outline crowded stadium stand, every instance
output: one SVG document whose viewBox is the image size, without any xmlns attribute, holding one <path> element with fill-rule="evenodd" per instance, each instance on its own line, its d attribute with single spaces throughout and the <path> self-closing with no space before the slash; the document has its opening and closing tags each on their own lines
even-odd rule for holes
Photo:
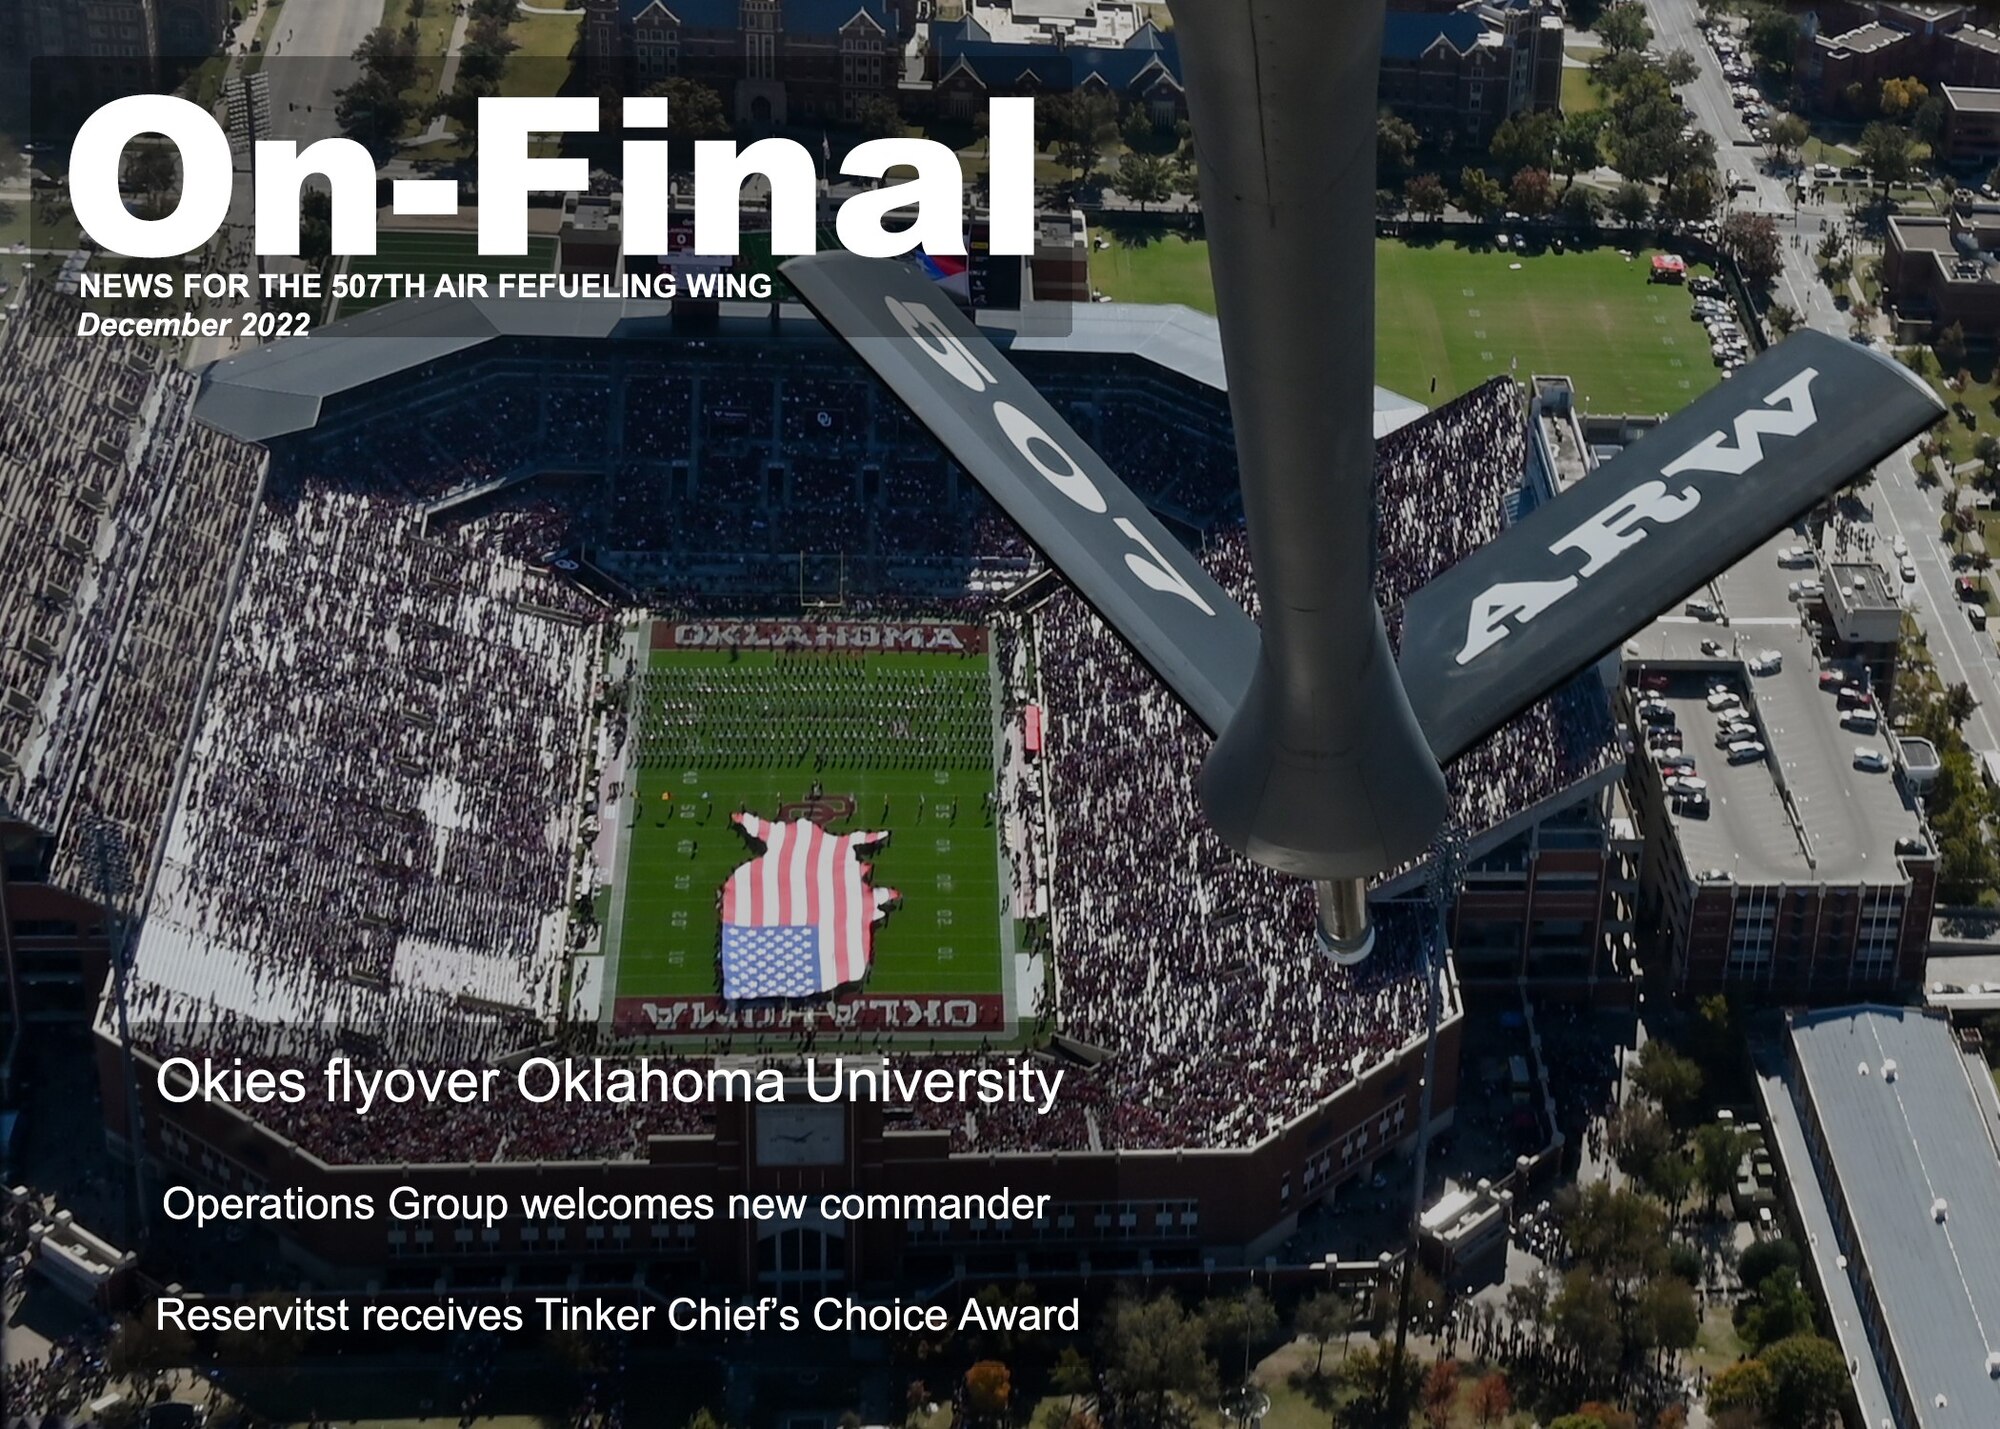
<svg viewBox="0 0 2000 1429">
<path fill-rule="evenodd" d="M 942 1152 L 1037 1155 L 1241 1147 L 1287 1213 L 1364 1169 L 1410 1131 L 1406 1076 L 1423 1043 L 1425 910 L 1418 867 L 1384 881 L 1379 951 L 1352 969 L 1314 955 L 1310 890 L 1229 854 L 1201 822 L 1192 788 L 1206 738 L 1037 556 L 990 502 L 835 341 L 797 317 L 725 318 L 690 330 L 610 305 L 401 304 L 219 365 L 197 386 L 132 343 L 74 344 L 54 300 L 37 295 L 9 323 L 5 534 L 41 581 L 12 583 L 6 642 L 10 803 L 52 831 L 87 807 L 125 829 L 144 885 L 130 1008 L 148 1053 L 449 1062 L 596 1035 L 566 999 L 572 955 L 591 937 L 587 875 L 612 643 L 631 620 L 651 615 L 930 615 L 993 625 L 1015 715 L 1035 707 L 1035 751 L 1010 726 L 1003 788 L 1017 904 L 1047 913 L 1055 973 L 1034 1009 L 1071 1081 L 1058 1111 L 906 1109 L 898 1126 Z M 1254 611 L 1221 366 L 1184 315 L 1146 326 L 1131 310 L 1020 338 L 1014 357 L 1091 443 Z M 1388 402 L 1378 465 L 1380 598 L 1394 635 L 1405 596 L 1490 538 L 1526 503 L 1523 397 L 1503 378 L 1428 416 Z M 257 1115 L 311 1165 L 579 1159 L 642 1165 L 673 1135 L 713 1138 L 726 1110 L 499 1105 L 360 1119 L 300 1106 Z M 1472 845 L 1614 779 L 1621 756 L 1603 691 L 1586 676 L 1505 727 L 1449 770 L 1454 806 Z M 148 1119 L 175 1164 L 196 1160 L 203 1108 Z M 54 876 L 87 893 L 74 849 L 59 839 Z M 722 1039 L 704 1057 L 770 1056 L 777 1048 Z"/>
</svg>

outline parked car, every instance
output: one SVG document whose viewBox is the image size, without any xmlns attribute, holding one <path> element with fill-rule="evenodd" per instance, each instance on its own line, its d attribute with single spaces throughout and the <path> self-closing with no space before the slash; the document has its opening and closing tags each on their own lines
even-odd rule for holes
<svg viewBox="0 0 2000 1429">
<path fill-rule="evenodd" d="M 1756 737 L 1757 731 L 1756 726 L 1748 721 L 1735 720 L 1722 724 L 1718 730 L 1715 740 L 1716 748 L 1727 749 L 1731 744 Z"/>
<path fill-rule="evenodd" d="M 1874 712 L 1863 709 L 1852 709 L 1843 714 L 1840 721 L 1842 727 L 1856 733 L 1875 735 L 1879 727 L 1879 719 Z"/>
<path fill-rule="evenodd" d="M 1761 761 L 1766 757 L 1767 751 L 1766 747 L 1761 741 L 1746 740 L 1730 745 L 1725 753 L 1730 764 L 1739 764 Z"/>
<path fill-rule="evenodd" d="M 1864 746 L 1857 746 L 1854 751 L 1853 762 L 1855 768 L 1869 772 L 1885 772 L 1888 767 L 1888 760 L 1880 750 Z"/>
<path fill-rule="evenodd" d="M 1712 691 L 1707 697 L 1706 706 L 1710 711 L 1719 713 L 1732 707 L 1742 707 L 1742 698 L 1738 693 L 1725 688 Z"/>
<path fill-rule="evenodd" d="M 1804 602 L 1819 599 L 1823 593 L 1823 587 L 1817 579 L 1793 581 L 1788 588 L 1790 599 L 1795 602 Z"/>
<path fill-rule="evenodd" d="M 1748 669 L 1753 675 L 1766 676 L 1781 672 L 1783 660 L 1782 652 L 1775 650 L 1765 650 L 1759 652 L 1748 664 Z"/>
<path fill-rule="evenodd" d="M 1717 619 L 1719 613 L 1713 602 L 1697 597 L 1686 602 L 1685 612 L 1688 616 L 1704 621 Z"/>
</svg>

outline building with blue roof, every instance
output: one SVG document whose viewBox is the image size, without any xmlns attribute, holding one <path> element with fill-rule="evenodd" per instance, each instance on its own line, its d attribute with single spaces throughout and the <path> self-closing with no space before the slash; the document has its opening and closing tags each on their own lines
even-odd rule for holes
<svg viewBox="0 0 2000 1429">
<path fill-rule="evenodd" d="M 1523 110 L 1554 110 L 1560 107 L 1563 25 L 1560 7 L 1548 0 L 1473 0 L 1447 12 L 1392 11 L 1386 16 L 1380 83 L 1381 105 L 1414 125 L 1430 143 L 1484 147 L 1503 120 Z"/>
<path fill-rule="evenodd" d="M 951 118 L 968 118 L 983 111 L 990 97 L 1053 94 L 1095 90 L 1143 108 L 1157 125 L 1167 127 L 1187 116 L 1176 40 L 1147 21 L 1120 44 L 1069 44 L 1058 38 L 1015 43 L 993 38 L 974 20 L 933 25 L 925 67 L 933 82 L 933 103 L 938 113 Z"/>
<path fill-rule="evenodd" d="M 676 77 L 696 80 L 716 88 L 726 112 L 736 124 L 764 129 L 797 123 L 851 123 L 869 98 L 895 100 L 900 74 L 900 41 L 907 33 L 900 10 L 904 0 L 585 0 L 584 55 L 593 84 L 622 83 L 635 92 Z"/>
</svg>

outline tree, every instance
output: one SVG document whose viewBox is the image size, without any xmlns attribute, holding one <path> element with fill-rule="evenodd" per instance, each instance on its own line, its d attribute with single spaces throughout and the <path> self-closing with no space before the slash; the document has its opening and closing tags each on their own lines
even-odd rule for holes
<svg viewBox="0 0 2000 1429">
<path fill-rule="evenodd" d="M 1162 1295 L 1150 1301 L 1122 1300 L 1114 1304 L 1105 1322 L 1102 1361 L 1106 1382 L 1116 1396 L 1144 1412 L 1143 1421 L 1158 1429 L 1166 1422 L 1171 1401 L 1176 1396 L 1206 1400 L 1214 1399 L 1217 1385 L 1215 1365 L 1205 1352 L 1202 1321 L 1187 1314 L 1174 1297 Z"/>
<path fill-rule="evenodd" d="M 1552 211 L 1557 196 L 1552 179 L 1546 168 L 1522 168 L 1515 173 L 1509 189 L 1509 201 L 1511 209 L 1529 217 L 1540 217 Z"/>
<path fill-rule="evenodd" d="M 1424 173 L 1413 176 L 1404 186 L 1404 205 L 1414 215 L 1435 221 L 1448 207 L 1449 197 L 1443 183 L 1435 173 Z"/>
<path fill-rule="evenodd" d="M 1457 1362 L 1451 1359 L 1436 1360 L 1425 1375 L 1421 1392 L 1421 1402 L 1426 1423 L 1433 1429 L 1447 1429 L 1458 1392 L 1460 1372 Z"/>
<path fill-rule="evenodd" d="M 1460 177 L 1459 206 L 1476 219 L 1482 219 L 1501 210 L 1505 200 L 1505 195 L 1497 180 L 1483 169 L 1476 166 L 1465 166 Z"/>
<path fill-rule="evenodd" d="M 1631 1412 L 1601 1401 L 1593 1401 L 1580 1405 L 1575 1412 L 1576 1417 L 1602 1429 L 1637 1429 L 1636 1416 Z"/>
<path fill-rule="evenodd" d="M 1651 214 L 1652 202 L 1643 184 L 1627 178 L 1614 192 L 1610 201 L 1610 211 L 1628 228 L 1637 228 L 1646 223 Z"/>
<path fill-rule="evenodd" d="M 1965 368 L 1967 361 L 1967 339 L 1961 322 L 1955 321 L 1940 332 L 1934 343 L 1935 350 L 1941 364 L 1947 371 L 1955 371 Z"/>
<path fill-rule="evenodd" d="M 1068 1396 L 1070 1410 L 1074 1411 L 1080 1398 L 1092 1393 L 1096 1387 L 1096 1381 L 1089 1362 L 1075 1346 L 1067 1345 L 1063 1349 L 1051 1371 L 1048 1387 L 1055 1393 Z"/>
<path fill-rule="evenodd" d="M 415 106 L 403 97 L 401 89 L 376 71 L 363 71 L 353 84 L 337 92 L 335 118 L 344 134 L 369 151 L 378 161 L 386 157 L 403 133 L 415 112 Z"/>
<path fill-rule="evenodd" d="M 1669 1275 L 1651 1281 L 1642 1293 L 1639 1307 L 1645 1339 L 1651 1346 L 1673 1350 L 1685 1350 L 1695 1346 L 1702 1318 L 1692 1288 L 1685 1280 Z"/>
<path fill-rule="evenodd" d="M 1768 128 L 1766 142 L 1774 158 L 1781 159 L 1788 154 L 1798 152 L 1810 137 L 1810 129 L 1805 119 L 1797 114 L 1787 113 L 1778 117 Z"/>
<path fill-rule="evenodd" d="M 1264 1292 L 1253 1287 L 1235 1296 L 1208 1302 L 1203 1308 L 1204 1329 L 1209 1342 L 1223 1350 L 1241 1349 L 1241 1380 L 1248 1381 L 1254 1347 L 1270 1339 L 1276 1333 L 1279 1322 L 1275 1307 Z"/>
<path fill-rule="evenodd" d="M 1794 66 L 1802 37 L 1801 22 L 1779 5 L 1759 5 L 1751 14 L 1746 33 L 1747 46 L 1764 67 L 1781 76 L 1789 74 Z"/>
<path fill-rule="evenodd" d="M 1479 1429 L 1486 1429 L 1507 1416 L 1513 1408 L 1512 1395 L 1504 1372 L 1496 1370 L 1485 1375 L 1474 1385 L 1470 1398 L 1470 1408 Z"/>
<path fill-rule="evenodd" d="M 1675 1150 L 1675 1137 L 1663 1114 L 1650 1103 L 1636 1099 L 1627 1102 L 1615 1112 L 1610 1129 L 1610 1145 L 1615 1161 L 1621 1170 L 1640 1180 L 1648 1179 L 1655 1165 Z"/>
<path fill-rule="evenodd" d="M 1598 110 L 1565 115 L 1555 146 L 1555 166 L 1564 176 L 1566 194 L 1574 183 L 1577 173 L 1594 169 L 1601 160 L 1601 140 L 1606 117 Z"/>
<path fill-rule="evenodd" d="M 1378 173 L 1393 176 L 1407 173 L 1420 146 L 1420 135 L 1414 126 L 1406 120 L 1384 109 L 1377 119 Z"/>
<path fill-rule="evenodd" d="M 1598 18 L 1595 28 L 1605 48 L 1615 53 L 1643 51 L 1652 41 L 1653 33 L 1642 5 L 1635 0 L 1620 0 L 1605 7 Z"/>
<path fill-rule="evenodd" d="M 694 79 L 675 77 L 657 83 L 643 92 L 646 97 L 665 97 L 668 101 L 673 132 L 683 138 L 715 138 L 725 136 L 731 131 L 720 94 L 714 87 Z"/>
<path fill-rule="evenodd" d="M 1493 158 L 1509 169 L 1528 167 L 1550 169 L 1553 165 L 1564 122 L 1553 111 L 1522 111 L 1503 120 L 1496 129 L 1490 147 Z"/>
<path fill-rule="evenodd" d="M 1738 1310 L 1745 1339 L 1755 1348 L 1761 1349 L 1797 1335 L 1810 1334 L 1814 1327 L 1813 1303 L 1801 1285 L 1796 1269 L 1782 1266 L 1755 1287 L 1754 1298 Z"/>
<path fill-rule="evenodd" d="M 1317 1378 L 1322 1374 L 1324 1352 L 1328 1341 L 1345 1338 L 1352 1320 L 1352 1309 L 1345 1295 L 1335 1291 L 1322 1291 L 1302 1301 L 1296 1313 L 1294 1323 L 1296 1332 L 1315 1343 L 1317 1352 L 1313 1376 Z"/>
<path fill-rule="evenodd" d="M 1912 161 L 1912 138 L 1908 131 L 1896 125 L 1877 120 L 1867 125 L 1860 138 L 1858 152 L 1862 164 L 1881 187 L 1885 203 L 1892 185 L 1905 181 L 1910 173 Z"/>
<path fill-rule="evenodd" d="M 1944 710 L 1954 726 L 1962 727 L 1977 709 L 1979 702 L 1966 682 L 1960 681 L 1953 683 L 1946 688 L 1943 697 Z"/>
<path fill-rule="evenodd" d="M 1057 162 L 1087 178 L 1103 147 L 1117 138 L 1119 133 L 1119 112 L 1117 100 L 1100 88 L 1074 90 L 1037 101 L 1037 116 L 1055 145 Z"/>
<path fill-rule="evenodd" d="M 874 139 L 895 137 L 901 135 L 904 129 L 903 115 L 894 101 L 882 95 L 866 95 L 858 101 L 854 110 L 854 122 L 865 138 Z"/>
<path fill-rule="evenodd" d="M 1164 157 L 1140 153 L 1127 153 L 1121 161 L 1110 186 L 1115 192 L 1144 212 L 1148 205 L 1165 202 L 1172 194 L 1175 175 L 1173 165 Z"/>
<path fill-rule="evenodd" d="M 1582 228 L 1594 227 L 1603 214 L 1603 201 L 1595 190 L 1585 187 L 1570 187 L 1562 194 L 1559 205 L 1560 213 L 1572 223 Z"/>
<path fill-rule="evenodd" d="M 1719 236 L 1720 246 L 1734 257 L 1747 282 L 1758 288 L 1767 288 L 1783 272 L 1783 240 L 1772 217 L 1763 213 L 1740 211 L 1729 215 L 1722 225 Z"/>
<path fill-rule="evenodd" d="M 1679 1123 L 1698 1104 L 1702 1089 L 1702 1074 L 1699 1065 L 1656 1037 L 1641 1048 L 1638 1066 L 1631 1076 L 1634 1089 L 1659 1104 L 1670 1120 Z"/>
<path fill-rule="evenodd" d="M 1660 66 L 1660 70 L 1670 85 L 1678 88 L 1692 83 L 1700 76 L 1700 67 L 1693 55 L 1685 49 L 1676 49 L 1665 57 Z"/>
<path fill-rule="evenodd" d="M 1837 1344 L 1815 1335 L 1797 1335 L 1772 1346 L 1759 1357 L 1771 1375 L 1771 1394 L 1764 1411 L 1774 1429 L 1821 1429 L 1836 1422 L 1850 1383 L 1845 1361 Z"/>
<path fill-rule="evenodd" d="M 998 1425 L 1006 1423 L 1011 1402 L 1011 1375 L 1006 1365 L 994 1360 L 982 1360 L 972 1365 L 964 1375 L 965 1403 L 974 1423 Z"/>
<path fill-rule="evenodd" d="M 1621 1350 L 1620 1312 L 1618 1306 L 1605 1282 L 1586 1268 L 1578 1267 L 1567 1274 L 1551 1308 L 1551 1322 L 1557 1348 L 1573 1356 L 1584 1383 L 1593 1385 L 1605 1382 L 1618 1362 Z"/>
<path fill-rule="evenodd" d="M 1702 165 L 1690 169 L 1680 175 L 1677 183 L 1662 194 L 1662 208 L 1667 216 L 1682 223 L 1697 223 L 1710 219 L 1723 200 L 1723 185 L 1720 175 L 1712 165 Z"/>
<path fill-rule="evenodd" d="M 1698 1183 L 1712 1206 L 1733 1194 L 1742 1153 L 1742 1137 L 1733 1127 L 1718 1122 L 1705 1124 L 1694 1133 L 1695 1159 Z"/>
<path fill-rule="evenodd" d="M 1785 302 L 1773 302 L 1767 310 L 1765 316 L 1772 332 L 1781 338 L 1797 330 L 1803 325 L 1803 319 L 1797 310 Z"/>
<path fill-rule="evenodd" d="M 1695 1172 L 1692 1162 L 1675 1147 L 1658 1157 L 1648 1166 L 1642 1179 L 1645 1189 L 1662 1201 L 1676 1215 L 1695 1184 Z"/>
<path fill-rule="evenodd" d="M 1770 1371 L 1758 1359 L 1746 1359 L 1720 1370 L 1709 1384 L 1705 1401 L 1711 1416 L 1721 1416 L 1735 1411 L 1754 1416 L 1760 1415 L 1772 1396 L 1773 1382 Z"/>
<path fill-rule="evenodd" d="M 1914 77 L 1884 79 L 1882 83 L 1878 101 L 1880 111 L 1886 119 L 1899 120 L 1911 115 L 1929 96 L 1928 87 Z"/>
<path fill-rule="evenodd" d="M 1388 1404 L 1400 1370 L 1400 1399 L 1406 1404 L 1419 1389 L 1422 1371 L 1414 1355 L 1406 1353 L 1399 1355 L 1394 1346 L 1378 1339 L 1355 1350 L 1341 1367 L 1340 1376 L 1358 1395 L 1372 1405 L 1378 1407 Z"/>
</svg>

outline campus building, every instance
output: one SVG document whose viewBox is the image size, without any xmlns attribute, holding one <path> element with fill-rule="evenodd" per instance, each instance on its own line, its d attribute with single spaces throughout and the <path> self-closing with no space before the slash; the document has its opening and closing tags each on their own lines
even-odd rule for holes
<svg viewBox="0 0 2000 1429">
<path fill-rule="evenodd" d="M 903 26 L 892 0 L 586 0 L 581 53 L 593 84 L 626 84 L 634 93 L 675 77 L 696 80 L 716 89 L 731 122 L 756 128 L 853 121 L 867 99 L 894 99 L 900 76 L 899 41 Z"/>
<path fill-rule="evenodd" d="M 1787 1020 L 1788 1082 L 1803 1134 L 1807 1164 L 1785 1166 L 1796 1194 L 1823 1197 L 1840 1250 L 1833 1274 L 1844 1273 L 1863 1323 L 1835 1325 L 1858 1378 L 1881 1383 L 1890 1429 L 1984 1429 L 2000 1421 L 2000 1358 L 1990 1328 L 2000 1321 L 2000 1160 L 1995 1159 L 2000 1102 L 1975 1036 L 1956 1034 L 1944 1014 L 1890 1006 L 1852 1006 L 1819 1013 L 1791 1013 Z M 1875 1408 L 1864 1412 L 1873 1429 Z"/>
<path fill-rule="evenodd" d="M 1503 119 L 1524 110 L 1554 110 L 1560 106 L 1563 26 L 1561 7 L 1539 0 L 1475 0 L 1447 12 L 1393 8 L 1386 18 L 1380 79 L 1380 104 L 1411 123 L 1432 140 L 1484 148 Z"/>
<path fill-rule="evenodd" d="M 1810 105 L 1823 110 L 1866 109 L 1883 81 L 1894 78 L 1916 78 L 1934 91 L 1942 85 L 1988 87 L 2000 84 L 2000 37 L 1973 5 L 1897 0 L 1857 3 L 1848 2 L 1819 6 L 1804 16 L 1798 79 Z"/>
<path fill-rule="evenodd" d="M 1996 263 L 1995 250 L 2000 244 L 2000 203 L 1958 202 L 1946 216 L 1891 215 L 1882 267 L 1884 306 L 1892 310 L 1902 328 L 1923 335 L 1959 323 L 1969 337 L 1984 338 L 2000 332 L 2000 263 Z"/>
</svg>

